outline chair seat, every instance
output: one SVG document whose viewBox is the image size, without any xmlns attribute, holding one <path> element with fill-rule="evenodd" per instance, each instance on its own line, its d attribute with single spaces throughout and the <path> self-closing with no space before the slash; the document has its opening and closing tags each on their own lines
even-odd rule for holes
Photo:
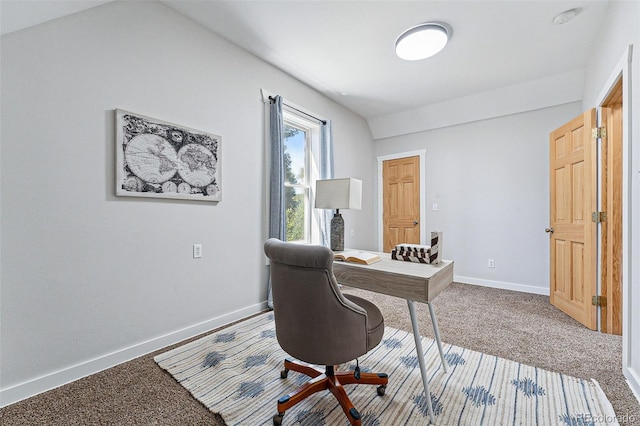
<svg viewBox="0 0 640 426">
<path fill-rule="evenodd" d="M 367 328 L 368 339 L 367 350 L 368 351 L 376 347 L 380 342 L 384 333 L 384 321 L 382 313 L 376 305 L 365 299 L 349 294 L 344 294 L 345 298 L 356 304 L 366 310 L 368 319 Z"/>
</svg>

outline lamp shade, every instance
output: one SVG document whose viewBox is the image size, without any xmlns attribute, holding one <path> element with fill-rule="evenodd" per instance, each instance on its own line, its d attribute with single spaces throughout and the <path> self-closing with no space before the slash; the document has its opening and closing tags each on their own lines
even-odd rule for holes
<svg viewBox="0 0 640 426">
<path fill-rule="evenodd" d="M 362 195 L 362 181 L 354 178 L 343 178 L 339 179 L 316 180 L 315 208 L 330 209 L 361 209 Z"/>
</svg>

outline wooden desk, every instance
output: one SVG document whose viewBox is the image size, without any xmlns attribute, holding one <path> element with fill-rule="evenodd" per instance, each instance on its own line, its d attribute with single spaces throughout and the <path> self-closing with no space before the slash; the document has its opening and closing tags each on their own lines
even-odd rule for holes
<svg viewBox="0 0 640 426">
<path fill-rule="evenodd" d="M 377 253 L 383 260 L 369 265 L 365 265 L 348 262 L 338 261 L 333 262 L 333 271 L 338 283 L 348 286 L 406 299 L 412 324 L 414 338 L 425 394 L 425 399 L 431 423 L 435 425 L 435 421 L 428 384 L 428 378 L 424 358 L 424 353 L 415 312 L 415 301 L 427 303 L 444 372 L 448 371 L 443 351 L 434 309 L 431 303 L 436 296 L 453 281 L 453 261 L 445 260 L 435 265 L 393 260 L 388 253 Z"/>
<path fill-rule="evenodd" d="M 339 261 L 335 261 L 333 265 L 334 274 L 338 282 L 345 285 L 401 298 L 426 303 L 430 302 L 445 288 L 453 282 L 453 261 L 443 260 L 437 265 L 424 264 L 402 261 L 392 260 L 389 253 L 375 253 L 383 259 L 381 261 L 368 265 Z"/>
</svg>

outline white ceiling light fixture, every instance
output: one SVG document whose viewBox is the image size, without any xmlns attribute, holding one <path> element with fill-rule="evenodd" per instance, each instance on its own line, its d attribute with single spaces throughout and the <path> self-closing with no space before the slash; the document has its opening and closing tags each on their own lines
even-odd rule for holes
<svg viewBox="0 0 640 426">
<path fill-rule="evenodd" d="M 433 56 L 442 50 L 446 45 L 452 34 L 451 27 L 445 23 L 437 22 L 430 22 L 417 25 L 405 31 L 396 39 L 395 46 L 396 55 L 402 59 L 411 61 L 423 59 Z"/>
<path fill-rule="evenodd" d="M 580 8 L 573 8 L 575 9 L 570 9 L 563 12 L 559 14 L 553 19 L 553 23 L 557 25 L 561 25 L 566 23 L 570 21 L 574 18 L 580 13 L 582 9 Z"/>
</svg>

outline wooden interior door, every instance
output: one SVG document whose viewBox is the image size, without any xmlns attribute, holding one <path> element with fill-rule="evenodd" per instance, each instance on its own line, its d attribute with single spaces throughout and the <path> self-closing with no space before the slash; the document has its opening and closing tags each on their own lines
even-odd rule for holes
<svg viewBox="0 0 640 426">
<path fill-rule="evenodd" d="M 592 212 L 597 212 L 597 190 L 596 143 L 591 130 L 596 125 L 596 110 L 592 109 L 577 117 L 554 131 L 550 135 L 550 228 L 546 228 L 550 235 L 550 302 L 555 306 L 590 329 L 595 330 L 597 326 L 597 315 L 596 306 L 592 304 L 592 297 L 597 295 L 596 266 L 596 223 L 592 221 Z"/>
<path fill-rule="evenodd" d="M 622 80 L 621 78 L 605 101 L 604 106 L 601 110 L 599 127 L 606 128 L 606 133 L 601 139 L 601 208 L 606 214 L 606 218 L 601 224 L 601 280 L 600 331 L 607 333 L 621 335 L 622 331 L 622 196 L 622 107 L 623 101 Z"/>
<path fill-rule="evenodd" d="M 420 244 L 420 159 L 418 155 L 404 158 L 383 161 L 383 252 L 390 252 L 397 244 L 404 243 Z"/>
</svg>

